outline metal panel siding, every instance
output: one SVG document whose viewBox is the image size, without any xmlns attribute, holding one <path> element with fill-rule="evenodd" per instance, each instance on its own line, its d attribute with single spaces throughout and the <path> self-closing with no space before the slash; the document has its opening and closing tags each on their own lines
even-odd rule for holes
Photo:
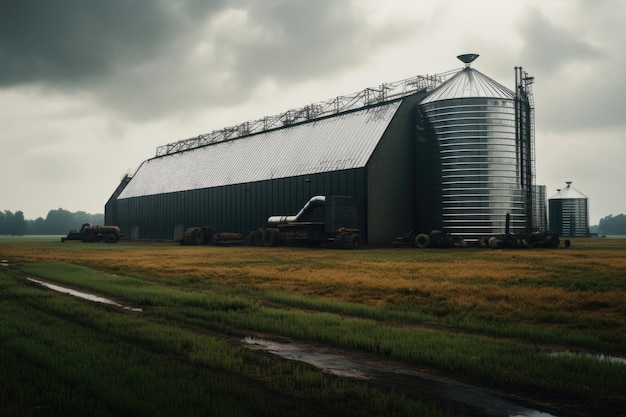
<svg viewBox="0 0 626 417">
<path fill-rule="evenodd" d="M 407 97 L 398 110 L 393 120 L 389 125 L 371 157 L 367 169 L 367 220 L 368 242 L 372 244 L 389 245 L 395 237 L 416 228 L 415 209 L 416 203 L 414 192 L 416 182 L 415 167 L 415 141 L 414 114 L 417 103 L 425 94 Z"/>
<path fill-rule="evenodd" d="M 359 168 L 364 167 L 386 128 L 392 119 L 401 102 L 397 101 L 382 105 L 259 134 L 148 160 L 143 163 L 120 195 L 120 199 L 186 190 L 209 188 L 228 185 Z"/>
<path fill-rule="evenodd" d="M 127 236 L 142 239 L 173 239 L 176 228 L 182 225 L 186 228 L 192 226 L 209 225 L 220 231 L 238 232 L 246 235 L 256 227 L 265 225 L 269 216 L 279 214 L 289 215 L 297 213 L 310 197 L 317 194 L 329 195 L 338 193 L 357 197 L 359 204 L 359 223 L 361 228 L 365 230 L 365 196 L 366 190 L 364 169 L 357 169 L 285 178 L 197 190 L 192 190 L 118 200 L 119 224 Z M 318 212 L 319 220 L 324 218 Z M 137 234 L 130 236 L 134 230 Z"/>
</svg>

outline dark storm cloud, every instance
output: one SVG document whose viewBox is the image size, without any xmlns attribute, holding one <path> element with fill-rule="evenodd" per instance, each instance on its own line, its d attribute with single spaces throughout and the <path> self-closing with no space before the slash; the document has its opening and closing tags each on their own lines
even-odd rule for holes
<svg viewBox="0 0 626 417">
<path fill-rule="evenodd" d="M 103 77 L 115 66 L 121 63 L 132 66 L 158 52 L 162 44 L 175 33 L 177 23 L 175 11 L 168 1 L 137 1 L 127 0 L 83 1 L 79 0 L 27 1 L 4 1 L 0 7 L 0 58 L 3 68 L 0 72 L 0 86 L 34 83 L 43 83 L 49 85 L 72 85 Z M 202 15 L 190 14 L 197 17 Z"/>
<path fill-rule="evenodd" d="M 36 85 L 51 90 L 78 90 L 110 111 L 128 118 L 148 119 L 198 106 L 227 104 L 245 100 L 255 86 L 267 80 L 278 80 L 281 85 L 327 75 L 359 64 L 388 38 L 399 36 L 399 30 L 391 26 L 371 31 L 353 2 L 273 0 L 263 1 L 240 0 L 222 1 L 117 0 L 97 1 L 65 0 L 15 1 L 4 2 L 0 10 L 0 61 L 4 64 L 0 76 L 0 88 L 18 85 Z"/>
</svg>

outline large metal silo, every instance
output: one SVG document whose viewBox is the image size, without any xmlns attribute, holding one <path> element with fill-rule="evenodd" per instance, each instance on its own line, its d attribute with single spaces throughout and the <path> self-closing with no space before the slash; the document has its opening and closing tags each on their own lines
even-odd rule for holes
<svg viewBox="0 0 626 417">
<path fill-rule="evenodd" d="M 470 64 L 478 55 L 468 54 L 457 57 L 465 63 L 465 67 L 445 82 L 420 102 L 416 118 L 417 136 L 417 224 L 420 229 L 442 228 L 446 232 L 461 236 L 470 241 L 486 236 L 505 232 L 506 213 L 510 213 L 510 233 L 528 232 L 532 227 L 531 219 L 534 148 L 532 144 L 533 139 L 532 108 L 525 87 L 530 77 L 519 80 L 520 91 L 512 91 L 472 68 Z"/>
<path fill-rule="evenodd" d="M 549 200 L 549 220 L 550 230 L 564 237 L 585 237 L 589 236 L 588 198 L 571 186 L 571 181 L 568 181 L 566 187 L 557 191 Z"/>
</svg>

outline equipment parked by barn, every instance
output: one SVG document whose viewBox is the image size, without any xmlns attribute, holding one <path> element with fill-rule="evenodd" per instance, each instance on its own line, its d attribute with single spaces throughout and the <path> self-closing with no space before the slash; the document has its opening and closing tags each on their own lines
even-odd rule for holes
<svg viewBox="0 0 626 417">
<path fill-rule="evenodd" d="M 200 227 L 190 227 L 185 230 L 180 241 L 180 245 L 205 245 L 209 244 L 226 246 L 233 245 L 240 245 L 246 242 L 242 234 L 238 233 L 224 232 L 218 232 L 209 226 L 202 226 Z"/>
<path fill-rule="evenodd" d="M 84 223 L 79 231 L 71 230 L 66 236 L 61 238 L 61 242 L 64 242 L 68 240 L 81 240 L 84 242 L 98 242 L 103 241 L 107 243 L 115 243 L 124 236 L 122 232 L 118 226 L 92 226 L 88 223 Z"/>
<path fill-rule="evenodd" d="M 560 240 L 558 234 L 550 231 L 545 231 L 528 234 L 514 234 L 510 233 L 510 213 L 506 214 L 505 233 L 501 235 L 483 237 L 479 241 L 480 247 L 488 247 L 493 249 L 506 248 L 557 248 L 560 244 Z M 565 247 L 569 247 L 571 242 L 565 239 L 564 243 Z"/>
<path fill-rule="evenodd" d="M 394 247 L 438 248 L 465 247 L 468 245 L 462 237 L 452 235 L 439 230 L 433 230 L 428 233 L 423 233 L 417 234 L 413 231 L 408 232 L 402 236 L 396 237 L 392 243 Z"/>
<path fill-rule="evenodd" d="M 283 245 L 306 246 L 315 246 L 322 245 L 327 247 L 356 249 L 360 247 L 362 242 L 359 228 L 345 227 L 356 225 L 357 213 L 354 197 L 332 196 L 327 200 L 326 196 L 313 196 L 296 215 L 278 216 L 268 217 L 267 226 L 256 229 L 250 233 L 247 240 L 250 245 L 259 246 L 279 246 Z M 318 206 L 324 209 L 324 221 L 308 221 L 309 216 Z"/>
</svg>

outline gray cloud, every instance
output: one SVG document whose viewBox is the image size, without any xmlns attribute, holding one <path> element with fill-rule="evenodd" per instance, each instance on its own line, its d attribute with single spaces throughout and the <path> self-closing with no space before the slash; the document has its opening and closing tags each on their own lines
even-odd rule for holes
<svg viewBox="0 0 626 417">
<path fill-rule="evenodd" d="M 536 10 L 531 10 L 522 21 L 520 31 L 525 39 L 525 47 L 522 53 L 529 66 L 545 73 L 553 73 L 561 70 L 571 64 L 592 59 L 598 59 L 602 58 L 602 52 L 586 41 L 564 29 L 556 27 L 548 18 Z"/>
<path fill-rule="evenodd" d="M 621 113 L 625 105 L 626 81 L 620 74 L 621 70 L 626 63 L 626 59 L 621 47 L 616 49 L 615 30 L 622 15 L 605 11 L 601 16 L 589 9 L 589 4 L 572 2 L 579 20 L 567 21 L 568 27 L 560 27 L 554 24 L 555 16 L 547 16 L 535 10 L 530 11 L 520 20 L 519 30 L 524 39 L 523 60 L 537 78 L 538 84 L 537 90 L 541 97 L 542 112 L 545 132 L 567 132 L 596 129 L 607 129 L 626 126 L 626 121 Z"/>
<path fill-rule="evenodd" d="M 175 29 L 173 15 L 166 1 L 136 1 L 110 0 L 103 2 L 72 0 L 41 1 L 16 1 L 4 2 L 0 16 L 0 57 L 3 63 L 3 70 L 0 74 L 0 85 L 35 83 L 63 86 L 79 84 L 105 76 L 119 61 L 132 65 L 142 61 L 156 52 L 164 41 Z"/>
<path fill-rule="evenodd" d="M 12 2 L 3 7 L 0 19 L 0 60 L 6 65 L 0 73 L 0 86 L 35 85 L 54 91 L 75 90 L 101 104 L 106 112 L 130 119 L 149 119 L 202 106 L 218 106 L 243 102 L 258 84 L 268 80 L 278 80 L 285 86 L 299 81 L 326 76 L 362 63 L 369 53 L 410 29 L 390 25 L 374 30 L 367 30 L 364 16 L 358 13 L 354 3 L 323 0 L 317 2 L 278 0 L 260 2 L 245 0 L 224 2 L 178 1 L 138 1 L 110 0 L 99 2 L 75 0 L 44 1 Z"/>
<path fill-rule="evenodd" d="M 329 0 L 314 2 L 273 1 L 260 5 L 256 3 L 249 9 L 251 22 L 255 29 L 264 34 L 264 39 L 255 39 L 249 43 L 237 45 L 237 38 L 231 38 L 218 47 L 236 51 L 237 59 L 235 66 L 236 71 L 246 77 L 268 77 L 288 81 L 326 74 L 362 63 L 368 52 L 372 53 L 391 36 L 402 34 L 390 27 L 374 30 L 368 27 L 363 15 L 359 14 L 351 2 L 340 2 Z"/>
<path fill-rule="evenodd" d="M 593 200 L 594 217 L 623 211 L 624 201 L 603 190 L 607 176 L 621 176 L 626 122 L 621 113 L 626 106 L 626 78 L 621 73 L 626 64 L 626 53 L 621 44 L 626 3 L 620 0 L 549 2 L 538 0 L 512 4 L 492 0 L 476 4 L 458 0 L 448 2 L 396 0 L 385 2 L 354 0 L 103 0 L 4 0 L 0 6 L 0 119 L 4 147 L 0 159 L 4 210 L 26 210 L 27 216 L 57 207 L 98 213 L 123 174 L 151 156 L 156 146 L 255 117 L 291 99 L 304 106 L 311 89 L 324 89 L 322 99 L 408 76 L 461 67 L 453 55 L 470 51 L 482 54 L 474 67 L 507 86 L 513 87 L 513 65 L 523 65 L 535 78 L 538 160 L 542 180 L 552 189 L 572 178 Z M 106 169 L 94 169 L 86 153 L 107 159 Z M 271 91 L 280 91 L 285 97 L 270 97 Z M 357 83 L 344 87 L 341 83 L 351 79 Z"/>
</svg>

